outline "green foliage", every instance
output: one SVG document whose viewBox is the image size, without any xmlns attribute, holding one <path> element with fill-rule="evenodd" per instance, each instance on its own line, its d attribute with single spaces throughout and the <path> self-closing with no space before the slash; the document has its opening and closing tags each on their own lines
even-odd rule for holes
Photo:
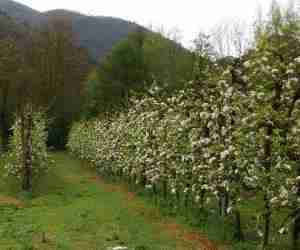
<svg viewBox="0 0 300 250">
<path fill-rule="evenodd" d="M 185 49 L 175 42 L 168 39 L 159 33 L 147 32 L 141 30 L 130 35 L 127 39 L 115 46 L 111 53 L 100 65 L 96 75 L 94 71 L 90 76 L 87 82 L 85 112 L 87 117 L 95 117 L 98 113 L 109 112 L 121 108 L 127 107 L 128 97 L 134 95 L 145 95 L 154 81 L 165 90 L 165 94 L 169 95 L 176 90 L 184 87 L 186 81 L 193 79 L 193 69 L 194 57 L 192 53 Z"/>
<path fill-rule="evenodd" d="M 151 76 L 151 80 L 157 82 L 159 86 L 166 86 L 167 90 L 171 92 L 175 89 L 182 88 L 185 82 L 192 79 L 194 56 L 190 51 L 182 47 L 182 45 L 163 36 L 162 34 L 153 32 L 148 34 L 144 44 L 144 54 L 147 65 Z"/>
<path fill-rule="evenodd" d="M 86 102 L 87 113 L 92 114 L 97 114 L 102 111 L 110 111 L 125 104 L 130 90 L 139 90 L 144 88 L 148 78 L 148 74 L 149 74 L 143 53 L 143 46 L 146 34 L 144 30 L 130 35 L 128 39 L 115 46 L 111 54 L 102 62 L 96 76 L 93 72 L 88 81 Z"/>
<path fill-rule="evenodd" d="M 115 47 L 111 54 L 105 62 L 101 65 L 99 75 L 100 81 L 109 82 L 115 82 L 123 84 L 125 88 L 137 88 L 142 87 L 144 82 L 147 81 L 147 66 L 145 62 L 145 58 L 143 52 L 143 48 L 146 37 L 145 31 L 140 31 L 130 35 L 128 39 Z"/>
</svg>

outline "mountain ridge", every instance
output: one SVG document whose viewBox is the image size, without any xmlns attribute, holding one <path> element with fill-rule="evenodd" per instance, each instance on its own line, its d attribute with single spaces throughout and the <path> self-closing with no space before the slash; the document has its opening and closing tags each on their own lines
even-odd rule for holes
<svg viewBox="0 0 300 250">
<path fill-rule="evenodd" d="M 68 19 L 72 25 L 73 30 L 80 46 L 87 48 L 91 58 L 95 62 L 102 59 L 111 51 L 112 47 L 123 39 L 125 39 L 130 33 L 142 27 L 134 23 L 118 18 L 106 16 L 91 16 L 83 14 L 79 12 L 63 9 L 56 9 L 43 12 L 40 12 L 19 2 L 11 0 L 0 0 L 0 11 L 15 19 L 17 22 L 31 26 L 39 26 L 48 23 L 51 18 L 63 17 Z"/>
</svg>

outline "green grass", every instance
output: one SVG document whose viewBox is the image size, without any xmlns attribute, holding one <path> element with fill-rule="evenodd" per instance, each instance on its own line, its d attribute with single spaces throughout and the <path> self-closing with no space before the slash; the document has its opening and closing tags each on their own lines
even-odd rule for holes
<svg viewBox="0 0 300 250">
<path fill-rule="evenodd" d="M 145 200 L 135 196 L 131 197 L 128 192 L 120 187 L 111 185 L 96 178 L 96 173 L 83 163 L 63 153 L 55 153 L 56 166 L 44 177 L 36 182 L 33 194 L 23 193 L 19 188 L 20 184 L 12 180 L 0 178 L 0 250 L 26 250 L 33 249 L 46 250 L 50 249 L 73 250 L 105 250 L 111 247 L 122 245 L 138 250 L 171 250 L 175 249 L 188 250 L 196 249 L 195 242 L 184 241 L 177 232 L 166 229 L 170 219 L 161 216 L 160 212 L 153 207 L 147 205 Z M 3 162 L 0 162 L 0 174 L 2 171 Z"/>
<path fill-rule="evenodd" d="M 126 246 L 133 250 L 186 250 L 199 249 L 199 240 L 190 240 L 184 237 L 191 232 L 201 231 L 204 235 L 208 235 L 210 239 L 224 246 L 222 249 L 245 250 L 253 250 L 258 248 L 258 240 L 255 234 L 255 218 L 263 202 L 259 199 L 241 204 L 242 220 L 243 226 L 247 239 L 245 243 L 240 244 L 234 243 L 232 237 L 233 227 L 232 223 L 233 218 L 221 218 L 215 214 L 205 215 L 194 211 L 183 215 L 177 214 L 166 204 L 155 205 L 153 199 L 142 190 L 135 189 L 135 194 L 129 192 L 128 187 L 123 183 L 100 179 L 88 163 L 77 160 L 65 153 L 55 153 L 54 157 L 56 162 L 55 167 L 41 179 L 37 180 L 32 194 L 22 192 L 19 183 L 12 179 L 1 178 L 2 169 L 4 161 L 0 159 L 0 250 L 52 250 L 56 249 L 69 250 L 105 250 L 111 247 L 122 245 Z M 275 242 L 277 246 L 271 246 L 271 250 L 284 250 L 289 248 L 287 236 L 280 237 L 276 235 Z M 274 213 L 273 223 L 281 223 L 284 217 L 280 214 Z"/>
</svg>

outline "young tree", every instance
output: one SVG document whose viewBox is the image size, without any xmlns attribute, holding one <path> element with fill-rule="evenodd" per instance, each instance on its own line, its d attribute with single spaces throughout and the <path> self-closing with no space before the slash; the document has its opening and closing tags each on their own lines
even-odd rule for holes
<svg viewBox="0 0 300 250">
<path fill-rule="evenodd" d="M 34 179 L 40 176 L 49 169 L 53 162 L 50 156 L 49 156 L 46 143 L 48 134 L 47 133 L 47 126 L 45 114 L 41 112 L 33 112 L 32 107 L 33 106 L 27 105 L 24 111 L 24 115 L 17 118 L 13 128 L 13 134 L 11 138 L 10 145 L 11 150 L 8 155 L 7 162 L 5 166 L 7 176 L 13 176 L 20 180 L 22 185 L 23 190 L 30 191 L 32 187 Z M 23 160 L 26 159 L 26 164 Z"/>
<path fill-rule="evenodd" d="M 250 80 L 249 89 L 249 101 L 248 108 L 250 112 L 247 122 L 248 129 L 253 132 L 250 139 L 254 142 L 248 144 L 252 149 L 248 151 L 249 155 L 254 155 L 253 163 L 258 166 L 255 177 L 259 179 L 259 187 L 263 190 L 264 200 L 264 209 L 263 216 L 264 220 L 263 241 L 263 249 L 266 249 L 270 242 L 272 214 L 277 207 L 290 207 L 295 214 L 294 241 L 295 249 L 298 241 L 298 216 L 299 205 L 297 199 L 298 195 L 297 186 L 291 187 L 291 183 L 297 183 L 295 180 L 299 174 L 297 161 L 298 155 L 298 141 L 294 139 L 298 129 L 300 91 L 299 86 L 299 57 L 300 45 L 298 37 L 299 33 L 299 25 L 296 20 L 284 15 L 281 9 L 277 6 L 273 4 L 270 20 L 263 26 L 259 30 L 257 34 L 255 51 L 250 60 L 245 64 L 249 69 L 249 76 Z M 283 232 L 282 228 L 279 232 Z"/>
</svg>

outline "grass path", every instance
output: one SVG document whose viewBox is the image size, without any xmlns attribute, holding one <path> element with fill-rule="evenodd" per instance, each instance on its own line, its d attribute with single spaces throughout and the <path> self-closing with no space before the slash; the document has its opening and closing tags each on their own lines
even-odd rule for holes
<svg viewBox="0 0 300 250">
<path fill-rule="evenodd" d="M 63 153 L 55 154 L 56 165 L 47 176 L 39 180 L 31 197 L 27 194 L 19 191 L 15 182 L 0 179 L 0 250 L 27 250 L 31 249 L 46 250 L 50 249 L 73 250 L 106 250 L 112 247 L 125 245 L 131 250 L 211 250 L 215 249 L 206 238 L 197 233 L 191 232 L 183 226 L 175 223 L 170 219 L 161 216 L 160 212 L 141 198 L 137 197 L 121 185 L 113 185 L 105 182 L 83 163 Z"/>
</svg>

